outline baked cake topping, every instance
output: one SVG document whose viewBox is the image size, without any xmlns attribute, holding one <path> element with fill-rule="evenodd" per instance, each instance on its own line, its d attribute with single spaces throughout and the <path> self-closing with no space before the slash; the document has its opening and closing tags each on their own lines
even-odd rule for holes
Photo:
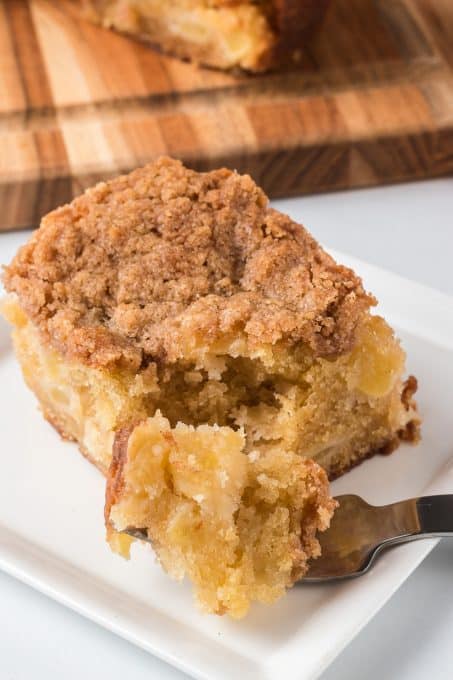
<svg viewBox="0 0 453 680">
<path fill-rule="evenodd" d="M 290 344 L 305 342 L 316 356 L 339 355 L 353 346 L 357 322 L 375 299 L 365 293 L 359 277 L 326 254 L 304 228 L 269 207 L 266 197 L 250 178 L 224 169 L 202 174 L 187 169 L 179 162 L 163 157 L 155 163 L 108 182 L 101 183 L 71 203 L 47 215 L 31 240 L 20 251 L 3 275 L 7 290 L 16 292 L 24 309 L 46 338 L 60 352 L 96 366 L 123 364 L 136 368 L 152 359 L 171 362 L 183 355 L 182 340 L 189 333 L 212 340 L 242 329 L 251 347 L 283 340 Z"/>
</svg>

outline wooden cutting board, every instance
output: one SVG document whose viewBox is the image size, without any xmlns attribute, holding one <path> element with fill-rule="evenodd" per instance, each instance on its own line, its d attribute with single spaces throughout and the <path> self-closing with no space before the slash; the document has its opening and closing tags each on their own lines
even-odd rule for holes
<svg viewBox="0 0 453 680">
<path fill-rule="evenodd" d="M 251 174 L 272 197 L 444 175 L 453 172 L 453 0 L 334 0 L 323 28 L 305 49 L 300 69 L 291 72 L 253 77 L 219 73 L 159 55 L 146 46 L 75 18 L 66 0 L 0 0 L 0 229 L 35 226 L 42 215 L 96 181 L 140 165 L 163 153 L 179 157 L 197 169 L 209 169 L 223 164 Z"/>
</svg>

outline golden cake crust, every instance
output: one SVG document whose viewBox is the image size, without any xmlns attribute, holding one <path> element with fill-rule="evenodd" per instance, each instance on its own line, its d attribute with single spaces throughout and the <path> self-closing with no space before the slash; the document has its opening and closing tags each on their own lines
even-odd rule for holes
<svg viewBox="0 0 453 680">
<path fill-rule="evenodd" d="M 106 527 L 109 528 L 110 524 L 110 512 L 113 505 L 119 500 L 124 489 L 124 481 L 123 470 L 127 460 L 127 450 L 129 438 L 134 429 L 132 425 L 121 429 L 116 433 L 112 451 L 112 459 L 107 477 L 104 512 Z"/>
<path fill-rule="evenodd" d="M 352 349 L 358 322 L 374 299 L 365 293 L 361 281 L 351 270 L 334 262 L 303 227 L 269 207 L 267 198 L 250 178 L 225 169 L 199 174 L 166 157 L 154 163 L 95 187 L 73 201 L 47 215 L 29 242 L 22 247 L 3 275 L 6 289 L 18 295 L 21 305 L 45 338 L 61 353 L 97 367 L 127 366 L 134 370 L 151 362 L 173 362 L 184 356 L 184 347 L 188 337 L 199 337 L 206 344 L 228 334 L 243 332 L 251 348 L 282 341 L 290 345 L 304 341 L 316 356 L 338 355 Z"/>
</svg>

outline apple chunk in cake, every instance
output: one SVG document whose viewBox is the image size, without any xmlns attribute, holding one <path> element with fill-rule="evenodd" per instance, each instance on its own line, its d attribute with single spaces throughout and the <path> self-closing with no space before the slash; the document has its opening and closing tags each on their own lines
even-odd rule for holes
<svg viewBox="0 0 453 680">
<path fill-rule="evenodd" d="M 352 271 L 336 263 L 301 226 L 269 207 L 266 197 L 250 178 L 225 170 L 197 174 L 166 158 L 96 187 L 48 216 L 5 271 L 4 281 L 10 295 L 3 309 L 14 326 L 14 344 L 26 381 L 37 396 L 45 416 L 66 437 L 77 441 L 83 453 L 106 473 L 110 490 L 119 470 L 111 451 L 121 440 L 124 486 L 107 513 L 108 526 L 117 526 L 119 507 L 134 510 L 132 461 L 137 437 L 149 438 L 142 451 L 152 451 L 153 438 L 163 436 L 174 442 L 184 439 L 184 445 L 168 453 L 168 462 L 190 455 L 187 438 L 201 454 L 210 448 L 214 467 L 228 464 L 217 457 L 226 440 L 231 444 L 231 465 L 245 470 L 235 496 L 234 527 L 237 574 L 238 594 L 215 600 L 221 578 L 232 588 L 233 575 L 200 567 L 195 540 L 172 544 L 167 530 L 179 503 L 205 513 L 207 506 L 195 508 L 196 496 L 206 496 L 207 481 L 200 476 L 200 491 L 176 492 L 174 487 L 162 488 L 159 516 L 142 508 L 155 506 L 150 490 L 168 464 L 145 467 L 156 480 L 143 479 L 141 513 L 147 530 L 166 569 L 179 552 L 179 573 L 185 570 L 195 582 L 200 599 L 209 610 L 245 610 L 246 598 L 269 600 L 303 573 L 306 559 L 316 553 L 315 542 L 304 541 L 314 527 L 312 516 L 306 527 L 304 510 L 298 538 L 284 532 L 268 546 L 269 565 L 275 564 L 284 542 L 299 540 L 292 566 L 266 582 L 269 571 L 245 550 L 237 519 L 249 505 L 264 522 L 255 531 L 266 533 L 258 488 L 266 495 L 274 486 L 277 496 L 273 508 L 291 518 L 304 506 L 304 478 L 311 478 L 316 488 L 313 498 L 325 497 L 322 471 L 305 461 L 312 458 L 332 479 L 374 453 L 392 450 L 403 439 L 417 438 L 418 421 L 413 398 L 417 381 L 403 379 L 405 354 L 388 323 L 369 312 L 375 302 Z M 293 474 L 300 475 L 301 487 L 279 493 Z M 257 572 L 240 572 L 241 554 Z M 321 513 L 327 526 L 330 505 L 320 502 Z M 223 519 L 220 511 L 206 532 Z M 260 465 L 269 465 L 269 472 L 260 472 Z"/>
</svg>

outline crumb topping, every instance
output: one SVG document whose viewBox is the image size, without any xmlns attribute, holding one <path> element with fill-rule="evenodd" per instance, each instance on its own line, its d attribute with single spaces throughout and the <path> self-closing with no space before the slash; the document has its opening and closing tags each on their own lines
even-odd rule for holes
<svg viewBox="0 0 453 680">
<path fill-rule="evenodd" d="M 269 207 L 267 198 L 250 177 L 223 169 L 201 174 L 186 168 L 178 161 L 165 158 L 88 190 L 69 204 L 49 213 L 4 272 L 5 289 L 18 295 L 21 305 L 44 336 L 61 353 L 97 367 L 127 366 L 134 370 L 152 361 L 173 362 L 184 356 L 186 337 L 199 337 L 205 344 L 236 331 L 244 333 L 251 347 L 283 341 L 290 345 L 305 342 L 316 356 L 337 355 L 352 349 L 359 320 L 375 299 L 365 293 L 359 278 L 349 269 L 336 263 L 302 226 Z"/>
</svg>

